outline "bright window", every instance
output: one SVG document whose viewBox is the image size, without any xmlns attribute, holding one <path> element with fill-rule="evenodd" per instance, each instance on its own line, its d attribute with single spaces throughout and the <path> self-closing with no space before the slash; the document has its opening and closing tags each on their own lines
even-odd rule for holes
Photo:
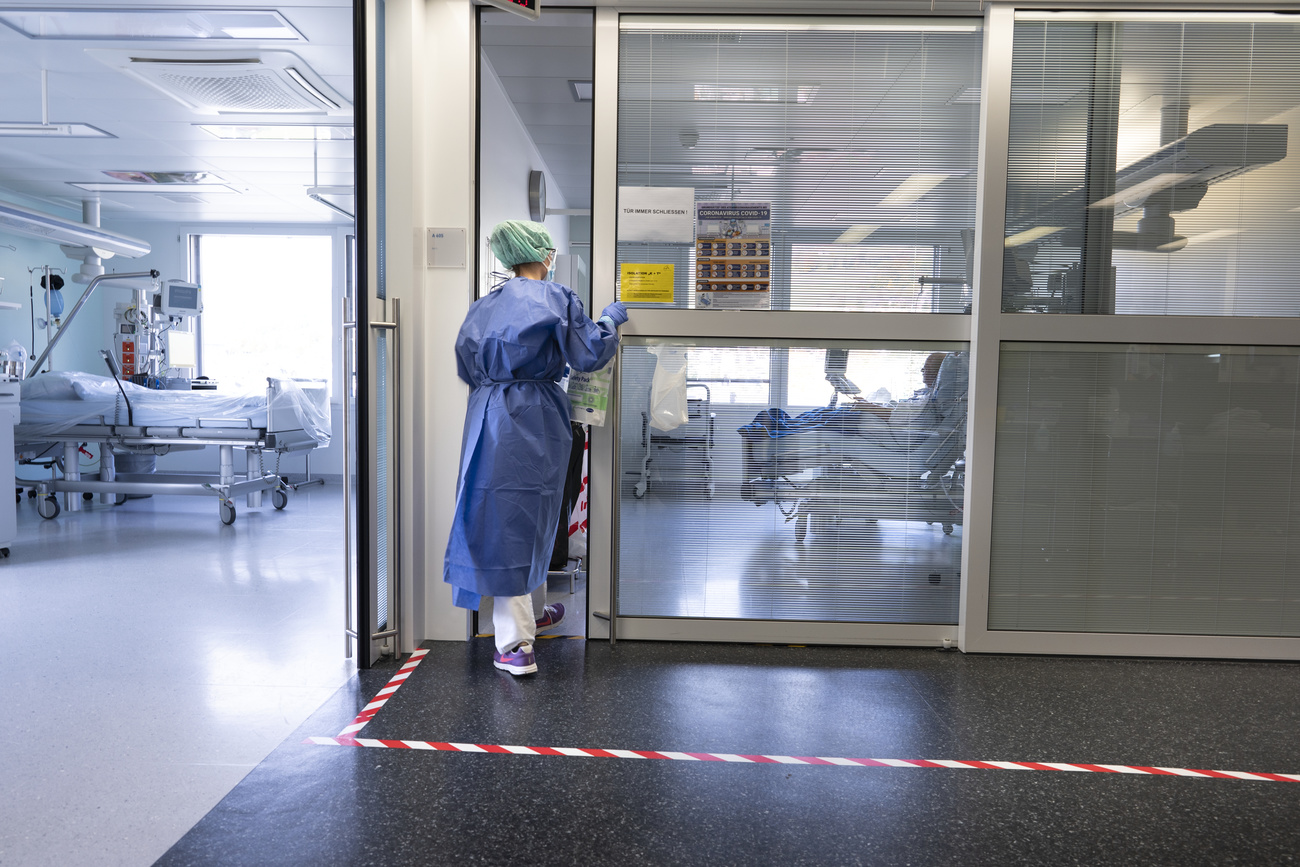
<svg viewBox="0 0 1300 867">
<path fill-rule="evenodd" d="M 217 380 L 222 391 L 262 389 L 268 376 L 330 379 L 332 356 L 332 237 L 325 235 L 204 235 L 198 238 L 198 277 L 202 287 L 204 311 L 200 320 L 201 374 Z"/>
</svg>

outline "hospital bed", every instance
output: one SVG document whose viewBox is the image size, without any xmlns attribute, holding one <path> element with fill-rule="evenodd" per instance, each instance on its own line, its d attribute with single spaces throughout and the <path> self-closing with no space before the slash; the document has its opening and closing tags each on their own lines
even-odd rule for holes
<svg viewBox="0 0 1300 867">
<path fill-rule="evenodd" d="M 327 445 L 330 437 L 328 391 L 325 381 L 268 378 L 265 392 L 229 395 L 216 392 L 150 389 L 108 377 L 79 372 L 50 372 L 24 380 L 21 393 L 21 423 L 15 427 L 15 447 L 20 463 L 33 464 L 52 452 L 51 471 L 62 469 L 61 477 L 35 482 L 39 515 L 50 520 L 62 511 L 56 494 L 63 493 L 68 511 L 81 510 L 81 495 L 120 505 L 129 495 L 208 495 L 217 500 L 221 522 L 232 525 L 236 517 L 234 498 L 243 494 L 249 507 L 261 506 L 263 492 L 270 492 L 274 508 L 285 509 L 292 487 L 278 474 L 281 456 Z M 156 456 L 178 451 L 202 449 L 217 446 L 219 463 L 218 473 L 118 473 L 117 462 L 123 456 Z M 97 445 L 100 467 L 96 478 L 82 478 L 78 457 L 83 444 Z M 245 472 L 236 474 L 234 450 L 245 453 Z M 267 468 L 267 457 L 274 456 L 274 464 Z"/>
<path fill-rule="evenodd" d="M 774 501 L 788 522 L 793 520 L 796 539 L 801 543 L 810 529 L 815 532 L 849 517 L 890 518 L 939 524 L 946 534 L 962 523 L 968 369 L 966 352 L 946 355 L 933 387 L 923 397 L 886 408 L 855 399 L 858 389 L 828 362 L 827 378 L 835 389 L 830 405 L 792 417 L 779 408 L 767 409 L 739 430 L 742 443 L 742 498 L 760 507 Z M 841 406 L 840 396 L 855 397 Z"/>
</svg>

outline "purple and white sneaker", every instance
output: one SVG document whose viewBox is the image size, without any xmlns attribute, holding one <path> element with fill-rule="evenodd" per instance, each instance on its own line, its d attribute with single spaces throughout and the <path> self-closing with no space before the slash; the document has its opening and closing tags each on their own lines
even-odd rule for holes
<svg viewBox="0 0 1300 867">
<path fill-rule="evenodd" d="M 514 650 L 506 653 L 502 653 L 494 649 L 493 655 L 495 668 L 506 671 L 515 676 L 536 673 L 538 669 L 532 645 L 524 643 Z"/>
<path fill-rule="evenodd" d="M 551 628 L 558 625 L 563 621 L 565 614 L 565 609 L 562 603 L 549 604 L 544 606 L 543 616 L 535 621 L 535 627 L 536 631 L 540 631 Z"/>
</svg>

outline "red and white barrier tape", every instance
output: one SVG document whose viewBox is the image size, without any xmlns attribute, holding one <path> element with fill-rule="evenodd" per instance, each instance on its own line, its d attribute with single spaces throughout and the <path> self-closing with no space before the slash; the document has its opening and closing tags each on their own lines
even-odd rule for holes
<svg viewBox="0 0 1300 867">
<path fill-rule="evenodd" d="M 1028 770 L 1126 774 L 1285 782 L 1300 782 L 1300 774 L 1286 774 L 1120 765 L 1073 763 L 888 759 L 734 754 L 631 750 L 583 749 L 564 747 L 538 747 L 355 738 L 308 737 L 307 744 L 518 755 L 642 759 L 795 765 L 817 765 L 863 767 Z"/>
<path fill-rule="evenodd" d="M 340 732 L 339 739 L 347 739 L 362 729 L 414 671 L 414 670 L 428 653 L 429 649 L 417 649 L 390 680 L 362 710 L 353 721 Z"/>
</svg>

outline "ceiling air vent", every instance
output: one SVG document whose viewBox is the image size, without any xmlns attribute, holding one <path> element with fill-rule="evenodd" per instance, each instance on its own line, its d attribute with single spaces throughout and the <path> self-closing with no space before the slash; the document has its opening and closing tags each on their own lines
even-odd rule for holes
<svg viewBox="0 0 1300 867">
<path fill-rule="evenodd" d="M 195 52 L 146 53 L 111 50 L 89 49 L 87 53 L 162 92 L 200 114 L 217 115 L 242 114 L 275 115 L 351 115 L 351 106 L 311 70 L 301 58 L 291 52 L 269 51 L 255 54 Z"/>
</svg>

